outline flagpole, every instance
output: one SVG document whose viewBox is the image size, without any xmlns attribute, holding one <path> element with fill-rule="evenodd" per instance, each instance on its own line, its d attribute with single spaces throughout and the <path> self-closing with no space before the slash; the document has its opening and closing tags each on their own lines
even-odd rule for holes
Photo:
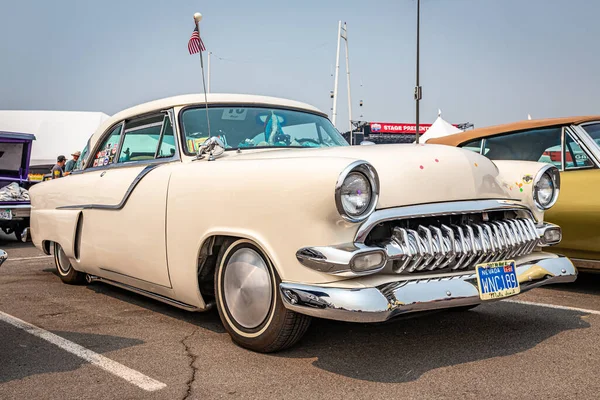
<svg viewBox="0 0 600 400">
<path fill-rule="evenodd" d="M 208 109 L 207 91 L 204 73 L 204 67 L 203 62 L 202 51 L 203 50 L 199 49 L 201 68 L 202 81 L 205 100 L 205 105 L 207 122 L 208 132 L 208 136 L 211 137 L 210 130 L 210 125 Z M 197 12 L 193 15 L 195 23 L 198 32 L 199 40 L 201 40 L 200 29 L 199 23 L 202 19 L 202 14 Z"/>
<path fill-rule="evenodd" d="M 208 51 L 207 56 L 207 61 L 208 59 L 207 66 L 207 92 L 210 93 L 211 73 L 210 75 L 211 69 L 211 53 L 212 52 Z"/>
</svg>

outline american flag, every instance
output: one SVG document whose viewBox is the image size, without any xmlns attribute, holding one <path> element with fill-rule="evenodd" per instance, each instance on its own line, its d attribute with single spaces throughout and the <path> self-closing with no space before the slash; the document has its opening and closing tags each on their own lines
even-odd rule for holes
<svg viewBox="0 0 600 400">
<path fill-rule="evenodd" d="M 198 27 L 196 27 L 193 32 L 188 42 L 188 48 L 190 55 L 193 54 L 197 53 L 200 51 L 205 51 L 206 49 L 202 40 L 199 35 Z"/>
</svg>

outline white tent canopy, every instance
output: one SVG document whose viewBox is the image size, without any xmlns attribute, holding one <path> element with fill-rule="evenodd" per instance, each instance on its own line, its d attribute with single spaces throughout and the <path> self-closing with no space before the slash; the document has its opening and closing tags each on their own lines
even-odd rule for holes
<svg viewBox="0 0 600 400">
<path fill-rule="evenodd" d="M 32 111 L 20 110 L 10 111 L 0 110 L 0 131 L 27 133 L 34 134 L 37 139 L 33 142 L 30 165 L 37 165 L 54 164 L 58 155 L 65 155 L 68 160 L 73 152 L 83 150 L 89 138 L 104 120 L 110 117 L 101 112 L 53 111 Z"/>
<path fill-rule="evenodd" d="M 420 142 L 425 143 L 430 139 L 435 138 L 447 136 L 454 134 L 464 132 L 441 118 L 441 111 L 438 115 L 438 117 L 428 130 L 420 137 Z"/>
</svg>

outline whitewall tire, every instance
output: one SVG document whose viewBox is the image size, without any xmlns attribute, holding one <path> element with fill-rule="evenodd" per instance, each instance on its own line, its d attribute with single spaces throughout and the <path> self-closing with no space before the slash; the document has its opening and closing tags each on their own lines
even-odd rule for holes
<svg viewBox="0 0 600 400">
<path fill-rule="evenodd" d="M 226 241 L 221 248 L 215 271 L 215 292 L 218 311 L 223 324 L 234 341 L 243 347 L 259 352 L 272 352 L 284 349 L 293 345 L 304 335 L 310 323 L 310 317 L 288 310 L 284 307 L 280 297 L 278 288 L 280 281 L 271 262 L 261 249 L 251 241 L 244 239 Z"/>
<path fill-rule="evenodd" d="M 70 261 L 64 252 L 62 248 L 59 243 L 54 242 L 54 258 L 56 270 L 60 278 L 64 283 L 71 284 L 81 284 L 85 282 L 85 274 L 77 271 L 73 268 Z"/>
</svg>

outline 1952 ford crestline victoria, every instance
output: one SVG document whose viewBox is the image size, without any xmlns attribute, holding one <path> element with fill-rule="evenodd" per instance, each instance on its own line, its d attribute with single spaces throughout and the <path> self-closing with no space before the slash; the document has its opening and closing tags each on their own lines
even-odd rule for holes
<svg viewBox="0 0 600 400">
<path fill-rule="evenodd" d="M 561 182 L 555 166 L 533 162 L 494 162 L 468 150 L 436 145 L 396 145 L 348 146 L 323 112 L 304 103 L 261 96 L 208 94 L 208 107 L 200 95 L 173 97 L 140 105 L 113 115 L 91 137 L 82 157 L 81 168 L 67 177 L 38 184 L 32 188 L 31 234 L 36 246 L 54 257 L 58 274 L 65 283 L 104 281 L 191 311 L 208 310 L 216 303 L 222 322 L 236 343 L 256 351 L 271 352 L 293 345 L 305 332 L 312 316 L 345 321 L 375 322 L 412 312 L 458 307 L 464 309 L 519 293 L 544 284 L 574 281 L 577 273 L 569 259 L 542 250 L 561 241 L 561 228 L 543 221 L 544 212 L 556 202 Z M 523 183 L 519 188 L 509 186 L 515 181 Z"/>
</svg>

